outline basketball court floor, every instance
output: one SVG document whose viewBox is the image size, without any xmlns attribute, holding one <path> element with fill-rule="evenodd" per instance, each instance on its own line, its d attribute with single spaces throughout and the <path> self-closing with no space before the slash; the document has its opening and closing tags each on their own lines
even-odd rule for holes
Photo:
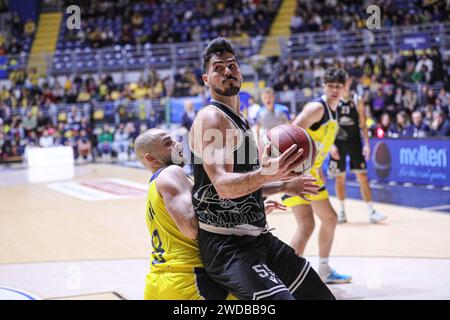
<svg viewBox="0 0 450 320">
<path fill-rule="evenodd" d="M 31 172 L 27 169 L 0 168 L 0 299 L 142 299 L 145 279 L 150 259 L 150 242 L 145 223 L 145 204 L 149 174 L 146 170 L 110 164 L 88 164 L 61 171 Z M 373 184 L 375 208 L 389 216 L 386 222 L 380 225 L 368 225 L 367 207 L 358 197 L 358 187 L 349 181 L 348 194 L 355 199 L 348 199 L 346 204 L 349 223 L 338 226 L 330 263 L 340 272 L 351 274 L 354 280 L 351 284 L 329 286 L 338 299 L 450 299 L 450 192 L 448 188 L 437 190 L 407 186 Z M 288 243 L 295 229 L 295 220 L 290 212 L 273 212 L 268 218 L 274 234 Z M 316 221 L 316 230 L 306 250 L 306 257 L 317 267 L 317 229 L 320 222 Z M 336 209 L 338 204 L 335 197 L 330 199 Z"/>
</svg>

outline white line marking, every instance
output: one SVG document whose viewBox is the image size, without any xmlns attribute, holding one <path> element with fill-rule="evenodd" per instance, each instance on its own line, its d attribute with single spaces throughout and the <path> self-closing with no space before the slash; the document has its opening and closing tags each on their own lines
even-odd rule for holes
<svg viewBox="0 0 450 320">
<path fill-rule="evenodd" d="M 421 208 L 423 210 L 435 210 L 446 209 L 450 209 L 450 205 L 442 205 L 440 206 L 435 206 L 431 207 Z"/>
</svg>

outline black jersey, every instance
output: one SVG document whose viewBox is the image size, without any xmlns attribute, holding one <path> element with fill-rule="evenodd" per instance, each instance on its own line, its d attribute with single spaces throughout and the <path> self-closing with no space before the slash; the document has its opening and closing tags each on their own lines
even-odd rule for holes
<svg viewBox="0 0 450 320">
<path fill-rule="evenodd" d="M 257 233 L 266 226 L 266 217 L 261 189 L 247 195 L 233 199 L 226 199 L 220 198 L 214 186 L 208 176 L 203 166 L 201 155 L 197 154 L 191 146 L 191 155 L 193 160 L 195 181 L 192 192 L 192 198 L 194 210 L 198 218 L 200 228 L 216 233 L 229 234 L 248 234 Z M 244 173 L 253 171 L 259 168 L 258 152 L 252 131 L 247 121 L 225 105 L 213 100 L 209 106 L 212 106 L 223 112 L 230 121 L 239 132 L 239 137 L 238 142 L 234 150 L 234 157 L 233 172 L 238 173 Z"/>
<path fill-rule="evenodd" d="M 357 108 L 358 97 L 359 96 L 355 93 L 351 95 L 350 99 L 346 101 L 342 99 L 339 102 L 337 110 L 338 116 L 339 130 L 335 140 L 344 141 L 360 141 L 361 139 L 359 123 L 359 116 Z"/>
</svg>

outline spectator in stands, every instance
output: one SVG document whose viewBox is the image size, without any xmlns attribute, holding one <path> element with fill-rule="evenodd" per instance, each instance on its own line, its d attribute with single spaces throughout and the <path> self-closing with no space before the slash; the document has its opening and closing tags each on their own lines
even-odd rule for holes
<svg viewBox="0 0 450 320">
<path fill-rule="evenodd" d="M 114 149 L 117 155 L 118 159 L 119 162 L 128 160 L 129 140 L 129 135 L 127 131 L 125 129 L 125 125 L 124 123 L 120 123 L 117 128 L 114 135 Z"/>
<path fill-rule="evenodd" d="M 376 134 L 377 138 L 381 139 L 388 135 L 388 132 L 391 126 L 391 119 L 389 113 L 385 112 L 384 111 L 381 115 L 379 124 L 377 125 Z"/>
<path fill-rule="evenodd" d="M 383 93 L 381 88 L 379 88 L 375 97 L 373 98 L 371 103 L 372 107 L 373 113 L 375 116 L 375 117 L 379 117 L 383 112 L 385 108 L 385 97 Z"/>
<path fill-rule="evenodd" d="M 130 44 L 134 44 L 134 40 L 130 26 L 128 24 L 124 24 L 122 28 L 122 32 L 120 40 L 120 43 L 123 45 Z"/>
<path fill-rule="evenodd" d="M 39 128 L 46 128 L 50 126 L 51 124 L 51 120 L 48 114 L 44 113 L 44 112 L 42 109 L 38 111 L 37 126 L 39 131 Z"/>
<path fill-rule="evenodd" d="M 439 105 L 442 107 L 449 107 L 450 101 L 450 93 L 447 93 L 445 89 L 446 88 L 441 88 L 438 95 L 437 100 L 439 101 Z M 450 116 L 450 115 L 448 115 L 446 116 Z"/>
<path fill-rule="evenodd" d="M 261 108 L 261 105 L 257 103 L 254 96 L 250 96 L 249 100 L 248 107 L 244 110 L 247 118 L 249 122 L 252 127 L 256 124 L 256 118 Z"/>
<path fill-rule="evenodd" d="M 184 70 L 180 69 L 178 73 L 175 75 L 175 79 L 174 96 L 177 97 L 189 96 L 191 88 L 192 82 L 192 78 L 189 74 L 189 70 L 187 68 Z"/>
<path fill-rule="evenodd" d="M 54 130 L 53 136 L 54 138 L 54 145 L 57 146 L 65 146 L 69 145 L 69 139 L 63 134 L 58 130 Z"/>
<path fill-rule="evenodd" d="M 288 123 L 290 120 L 290 116 L 288 108 L 285 105 L 275 104 L 275 96 L 273 88 L 266 87 L 261 94 L 262 106 L 256 117 L 256 128 L 255 126 L 256 135 L 255 139 L 258 146 L 262 146 L 262 138 L 267 132 L 269 130 L 275 126 Z"/>
<path fill-rule="evenodd" d="M 431 74 L 433 71 L 433 61 L 426 55 L 424 53 L 418 61 L 415 67 L 415 72 L 424 72 L 425 78 L 425 80 L 426 78 L 428 83 L 431 78 Z M 426 68 L 423 68 L 423 66 L 426 66 Z"/>
<path fill-rule="evenodd" d="M 395 109 L 402 109 L 403 95 L 402 89 L 401 87 L 397 87 L 395 91 L 395 96 L 394 94 L 393 102 Z"/>
<path fill-rule="evenodd" d="M 406 89 L 405 93 L 402 97 L 402 107 L 406 109 L 411 111 L 415 109 L 417 105 L 417 98 L 416 93 L 413 93 L 410 89 Z"/>
<path fill-rule="evenodd" d="M 0 41 L 0 56 L 3 56 L 7 54 L 7 50 L 3 41 Z"/>
<path fill-rule="evenodd" d="M 92 161 L 92 147 L 91 142 L 85 130 L 81 130 L 79 136 L 76 141 L 77 154 L 78 156 L 77 161 L 79 162 L 83 162 L 84 160 L 88 161 Z"/>
<path fill-rule="evenodd" d="M 111 157 L 112 150 L 112 146 L 114 139 L 114 137 L 111 131 L 109 124 L 104 124 L 103 126 L 103 130 L 101 129 L 100 128 L 97 140 L 98 146 L 98 151 L 103 160 L 110 159 Z"/>
<path fill-rule="evenodd" d="M 192 101 L 188 99 L 185 104 L 184 112 L 182 116 L 181 123 L 181 127 L 185 128 L 187 131 L 188 133 L 191 128 L 196 112 L 195 113 L 194 105 Z"/>
<path fill-rule="evenodd" d="M 102 35 L 99 27 L 95 27 L 90 33 L 89 31 L 88 37 L 87 35 L 88 40 L 93 48 L 98 48 L 102 46 Z"/>
<path fill-rule="evenodd" d="M 26 22 L 24 26 L 24 33 L 26 37 L 30 37 L 34 34 L 36 30 L 36 26 L 33 20 L 29 18 Z"/>
<path fill-rule="evenodd" d="M 27 140 L 27 146 L 32 147 L 38 147 L 39 145 L 39 139 L 38 139 L 36 131 L 30 131 L 30 132 L 26 140 Z"/>
<path fill-rule="evenodd" d="M 81 123 L 82 115 L 81 111 L 76 107 L 78 106 L 73 105 L 70 110 L 67 114 L 67 122 L 70 126 L 72 129 L 79 130 L 79 127 Z"/>
<path fill-rule="evenodd" d="M 296 13 L 292 16 L 290 24 L 290 29 L 292 34 L 296 33 L 300 31 L 302 26 L 304 22 L 302 17 L 300 13 L 297 10 Z"/>
<path fill-rule="evenodd" d="M 388 131 L 388 136 L 394 138 L 402 137 L 406 136 L 407 132 L 406 129 L 408 125 L 407 115 L 405 111 L 401 111 L 397 113 L 396 118 L 396 122 L 391 125 Z"/>
<path fill-rule="evenodd" d="M 131 19 L 131 23 L 134 28 L 141 28 L 143 26 L 143 22 L 144 22 L 142 14 L 138 11 L 135 11 L 132 16 Z"/>
<path fill-rule="evenodd" d="M 404 135 L 416 138 L 420 138 L 427 137 L 430 133 L 430 128 L 423 121 L 423 117 L 421 112 L 420 111 L 416 111 L 412 113 L 412 124 L 406 128 L 406 134 Z"/>
<path fill-rule="evenodd" d="M 418 70 L 416 69 L 411 77 L 412 82 L 417 83 L 429 83 L 429 78 L 430 74 L 428 71 L 428 67 L 424 64 L 422 64 L 421 67 L 422 68 Z"/>
<path fill-rule="evenodd" d="M 445 114 L 441 111 L 435 111 L 433 114 L 433 121 L 431 125 L 431 136 L 442 137 L 449 137 L 450 135 L 450 122 L 447 118 L 446 120 Z"/>
<path fill-rule="evenodd" d="M 7 13 L 8 11 L 8 7 L 6 2 L 8 1 L 4 0 L 0 0 L 0 14 Z"/>
<path fill-rule="evenodd" d="M 44 130 L 42 135 L 39 139 L 39 146 L 44 147 L 50 147 L 54 146 L 54 138 L 49 132 L 49 130 Z"/>
<path fill-rule="evenodd" d="M 20 16 L 17 12 L 14 12 L 12 17 L 9 23 L 11 27 L 11 31 L 13 36 L 15 37 L 19 37 L 22 35 L 23 31 L 23 25 Z"/>
<path fill-rule="evenodd" d="M 8 49 L 8 53 L 12 55 L 19 55 L 22 51 L 22 45 L 18 42 L 17 38 L 13 37 L 10 44 Z"/>
<path fill-rule="evenodd" d="M 26 113 L 25 117 L 22 120 L 22 124 L 25 130 L 27 135 L 31 132 L 29 131 L 35 130 L 37 127 L 37 118 L 36 116 L 32 114 L 31 110 L 28 110 Z"/>
<path fill-rule="evenodd" d="M 90 94 L 85 86 L 83 86 L 80 91 L 77 97 L 77 102 L 87 102 L 91 99 L 91 95 Z"/>
<path fill-rule="evenodd" d="M 160 98 L 166 94 L 165 89 L 163 81 L 155 69 L 152 69 L 149 74 L 148 80 L 149 86 L 149 96 L 151 99 L 155 99 Z"/>
</svg>

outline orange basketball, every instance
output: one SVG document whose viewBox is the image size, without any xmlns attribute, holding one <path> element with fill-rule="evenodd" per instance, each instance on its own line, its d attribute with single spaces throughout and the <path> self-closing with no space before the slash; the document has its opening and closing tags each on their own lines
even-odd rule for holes
<svg viewBox="0 0 450 320">
<path fill-rule="evenodd" d="M 294 171 L 300 173 L 307 173 L 311 170 L 316 158 L 316 147 L 314 142 L 310 135 L 302 128 L 294 125 L 284 124 L 275 127 L 269 130 L 266 137 L 266 143 L 271 143 L 271 156 L 278 156 L 281 154 L 294 144 L 303 149 L 303 154 L 299 162 L 306 160 L 297 167 Z"/>
</svg>

